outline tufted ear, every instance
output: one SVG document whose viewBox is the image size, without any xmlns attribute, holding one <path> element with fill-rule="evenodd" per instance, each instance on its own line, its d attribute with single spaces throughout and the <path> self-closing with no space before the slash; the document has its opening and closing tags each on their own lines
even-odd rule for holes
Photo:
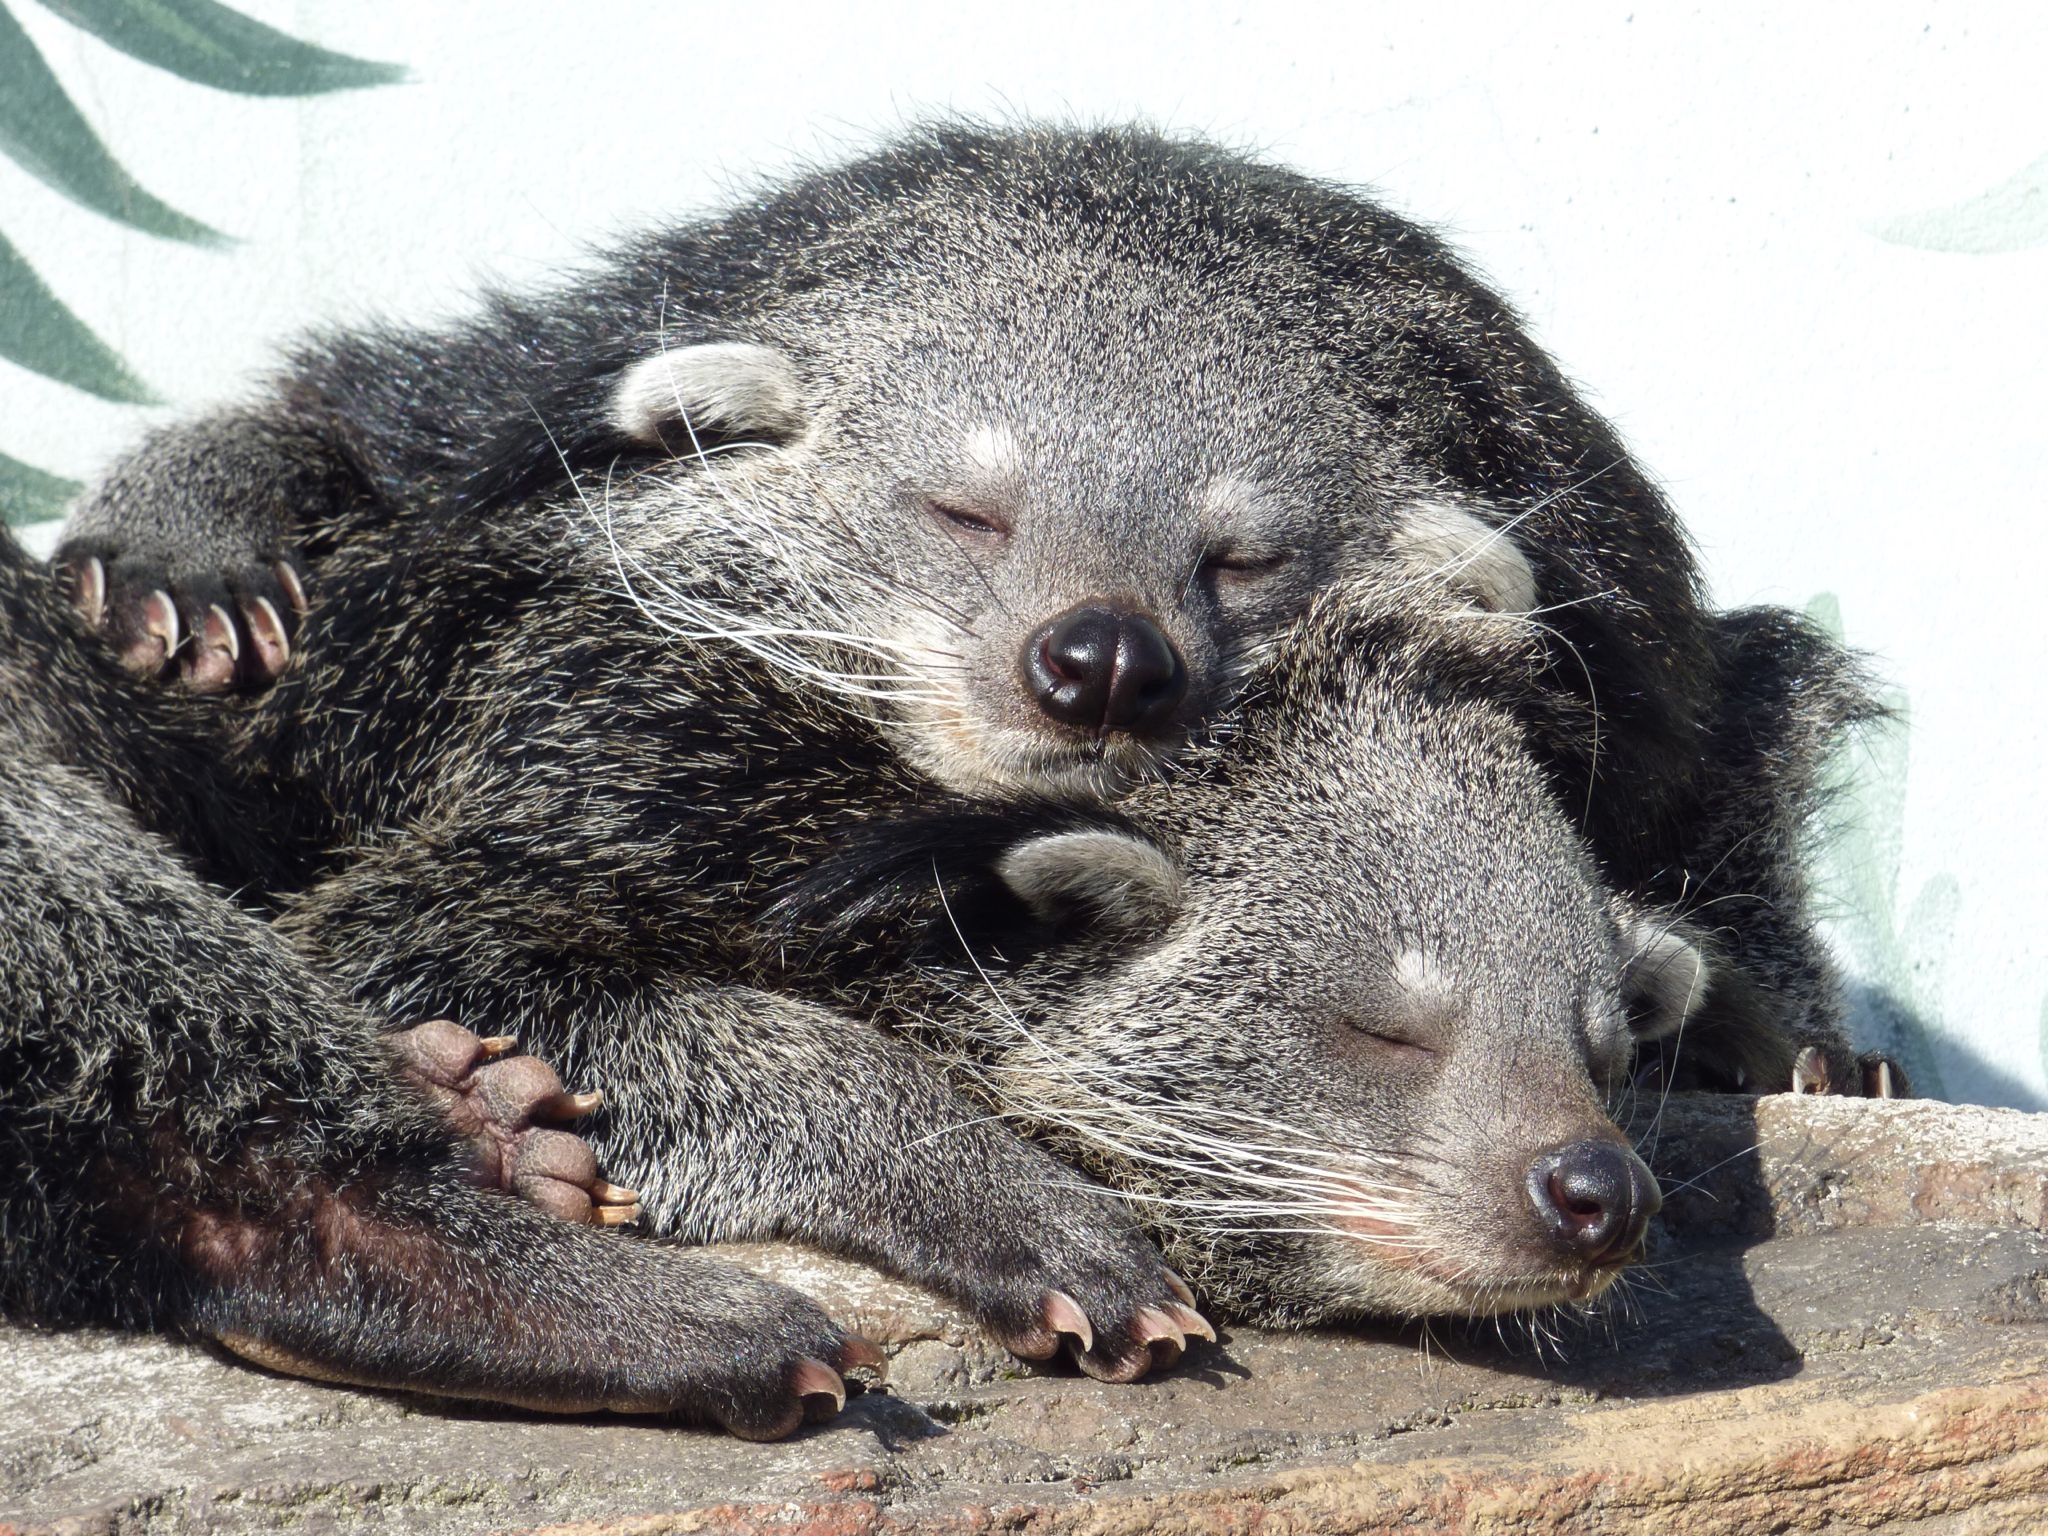
<svg viewBox="0 0 2048 1536">
<path fill-rule="evenodd" d="M 1082 830 L 1043 835 L 1017 845 L 998 858 L 995 869 L 1005 884 L 1043 922 L 1061 928 L 1096 928 L 1127 935 L 1155 932 L 1164 927 L 1180 909 L 1183 886 L 1181 870 L 1155 842 L 1128 833 L 1108 830 Z"/>
<path fill-rule="evenodd" d="M 1632 1034 L 1641 1042 L 1673 1036 L 1695 1016 L 1707 996 L 1711 980 L 1711 967 L 1703 939 L 1687 925 L 1656 909 L 1623 909 L 1622 918 L 1623 967 L 1621 993 Z"/>
<path fill-rule="evenodd" d="M 1514 614 L 1531 612 L 1537 605 L 1536 581 L 1528 561 L 1510 535 L 1462 508 L 1442 503 L 1422 503 L 1402 509 L 1389 543 L 1395 557 L 1416 579 L 1433 580 L 1468 597 L 1474 605 L 1488 612 Z"/>
<path fill-rule="evenodd" d="M 752 343 L 714 342 L 665 349 L 626 368 L 614 386 L 609 413 L 612 426 L 628 440 L 686 457 L 718 445 L 742 440 L 776 445 L 797 436 L 805 424 L 797 374 L 787 355 Z"/>
</svg>

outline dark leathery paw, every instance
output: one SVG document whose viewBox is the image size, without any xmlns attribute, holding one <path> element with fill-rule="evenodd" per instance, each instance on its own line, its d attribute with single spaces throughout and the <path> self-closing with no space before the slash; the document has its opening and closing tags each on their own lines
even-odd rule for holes
<svg viewBox="0 0 2048 1536">
<path fill-rule="evenodd" d="M 88 544 L 69 545 L 58 554 L 57 571 L 71 602 L 90 626 L 102 633 L 129 670 L 147 679 L 171 682 L 197 693 L 261 690 L 277 680 L 290 665 L 307 605 L 303 584 L 294 563 L 287 557 L 261 557 L 228 570 L 180 569 L 161 559 L 122 554 Z"/>
<path fill-rule="evenodd" d="M 805 1425 L 829 1421 L 842 1410 L 849 1392 L 849 1373 L 862 1370 L 879 1381 L 886 1378 L 886 1356 L 880 1348 L 861 1336 L 840 1330 L 827 1322 L 824 1326 L 828 1335 L 805 1344 L 792 1342 L 793 1358 L 785 1361 L 767 1381 L 733 1384 L 713 1414 L 722 1428 L 739 1438 L 758 1441 L 783 1439 Z"/>
<path fill-rule="evenodd" d="M 552 1069 L 537 1058 L 519 1053 L 510 1036 L 481 1037 L 449 1020 L 436 1019 L 390 1037 L 404 1071 L 448 1117 L 475 1150 L 478 1177 L 486 1186 L 507 1190 L 560 1219 L 609 1226 L 630 1222 L 640 1214 L 636 1193 L 604 1181 L 589 1143 L 563 1127 L 599 1107 L 599 1093 L 568 1093 Z"/>
<path fill-rule="evenodd" d="M 1146 1278 L 1121 1286 L 1096 1284 L 1046 1288 L 1038 1298 L 1034 1309 L 1020 1321 L 989 1320 L 992 1333 L 1010 1352 L 1027 1361 L 1048 1361 L 1064 1353 L 1086 1374 L 1104 1382 L 1127 1383 L 1178 1364 L 1191 1338 L 1217 1339 L 1213 1327 L 1192 1304 L 1193 1294 L 1174 1272 L 1155 1264 Z M 1092 1298 L 1085 1304 L 1076 1291 Z"/>
</svg>

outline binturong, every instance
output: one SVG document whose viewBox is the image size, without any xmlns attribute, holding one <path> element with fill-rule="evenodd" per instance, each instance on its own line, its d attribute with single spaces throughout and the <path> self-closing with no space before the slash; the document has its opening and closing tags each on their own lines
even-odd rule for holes
<svg viewBox="0 0 2048 1536">
<path fill-rule="evenodd" d="M 1695 563 L 1662 496 L 1501 302 L 1428 232 L 1360 195 L 1212 145 L 1146 131 L 936 123 L 853 160 L 769 187 L 714 217 L 650 231 L 545 292 L 490 294 L 474 315 L 441 324 L 370 325 L 311 338 L 250 401 L 152 435 L 79 503 L 61 551 L 78 599 L 139 668 L 203 687 L 262 686 L 288 665 L 336 550 L 355 541 L 393 548 L 527 525 L 531 507 L 654 479 L 678 528 L 713 518 L 736 524 L 764 559 L 798 560 L 813 572 L 798 611 L 764 615 L 702 592 L 675 623 L 810 673 L 885 724 L 906 761 L 956 791 L 1102 798 L 1156 772 L 1231 704 L 1250 654 L 1332 584 L 1373 569 L 1457 570 L 1497 608 L 1533 613 L 1552 628 L 1557 678 L 1602 711 L 1598 761 L 1578 764 L 1573 802 L 1623 880 L 1668 863 L 1692 809 L 1698 728 L 1713 681 Z M 826 678 L 821 646 L 856 658 Z"/>
<path fill-rule="evenodd" d="M 824 956 L 920 918 L 942 935 L 925 961 L 845 988 L 843 1003 L 880 1014 L 924 1043 L 969 1094 L 1124 1195 L 1207 1306 L 1231 1316 L 1292 1325 L 1354 1315 L 1488 1314 L 1598 1296 L 1639 1252 L 1660 1188 L 1610 1113 L 1626 1098 L 1637 1041 L 1699 1025 L 1718 962 L 1673 915 L 1612 894 L 1542 767 L 1546 738 L 1583 732 L 1585 718 L 1539 686 L 1543 658 L 1528 629 L 1408 594 L 1321 603 L 1268 657 L 1228 739 L 1119 805 L 1120 821 L 1025 834 L 994 857 L 986 881 L 956 869 L 935 897 L 914 821 L 842 850 L 789 887 L 778 915 L 785 940 Z M 931 854 L 960 835 L 950 824 L 933 833 Z"/>
</svg>

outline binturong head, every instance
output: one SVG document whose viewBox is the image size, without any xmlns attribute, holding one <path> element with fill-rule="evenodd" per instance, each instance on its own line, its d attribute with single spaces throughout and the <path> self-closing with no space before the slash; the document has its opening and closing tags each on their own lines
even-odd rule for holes
<svg viewBox="0 0 2048 1536">
<path fill-rule="evenodd" d="M 703 316 L 682 291 L 613 385 L 608 422 L 628 451 L 671 456 L 633 473 L 665 489 L 670 520 L 740 536 L 754 565 L 780 561 L 792 603 L 771 613 L 715 601 L 687 625 L 748 639 L 818 681 L 830 672 L 886 725 L 904 756 L 948 789 L 1100 798 L 1154 775 L 1233 702 L 1253 651 L 1300 617 L 1317 594 L 1363 570 L 1454 573 L 1477 603 L 1508 612 L 1536 607 L 1539 587 L 1515 529 L 1532 511 L 1446 463 L 1430 427 L 1448 410 L 1436 371 L 1475 377 L 1512 322 L 1504 313 L 1468 338 L 1402 346 L 1476 303 L 1476 292 L 1420 232 L 1361 200 L 1210 151 L 1133 134 L 1045 134 L 915 138 L 853 170 L 800 183 L 699 237 L 749 239 L 749 267 L 772 297 Z M 1296 239 L 1301 224 L 1345 229 L 1357 269 Z M 1551 484 L 1548 470 L 1509 477 L 1518 485 Z M 667 578 L 653 554 L 641 585 Z"/>
<path fill-rule="evenodd" d="M 1538 659 L 1517 625 L 1396 596 L 1355 606 L 1321 605 L 1269 654 L 1230 743 L 1126 802 L 1127 824 L 1058 829 L 1019 841 L 997 860 L 999 879 L 1030 914 L 1041 943 L 979 943 L 976 967 L 954 975 L 941 1033 L 966 1082 L 1089 1172 L 1125 1191 L 1208 1301 L 1239 1317 L 1296 1323 L 1349 1315 L 1488 1314 L 1596 1296 L 1639 1254 L 1659 1186 L 1610 1115 L 1637 1037 L 1670 1031 L 1697 1000 L 1707 962 L 1681 929 L 1610 897 L 1552 793 L 1536 742 L 1572 721 L 1534 718 Z"/>
</svg>

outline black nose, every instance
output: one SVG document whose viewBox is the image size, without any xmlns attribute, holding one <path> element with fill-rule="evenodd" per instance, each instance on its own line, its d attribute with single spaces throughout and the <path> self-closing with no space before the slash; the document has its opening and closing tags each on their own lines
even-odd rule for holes
<svg viewBox="0 0 2048 1536">
<path fill-rule="evenodd" d="M 1527 1174 L 1526 1187 L 1540 1222 L 1572 1256 L 1592 1265 L 1624 1263 L 1641 1243 L 1648 1221 L 1662 1205 L 1656 1179 L 1638 1157 L 1625 1146 L 1606 1140 L 1585 1140 L 1558 1147 L 1538 1158 Z"/>
<path fill-rule="evenodd" d="M 1023 665 L 1026 684 L 1047 714 L 1064 724 L 1094 733 L 1157 731 L 1168 723 L 1187 691 L 1187 672 L 1179 653 L 1155 622 L 1144 614 L 1098 605 L 1081 605 L 1055 618 L 1026 642 Z"/>
</svg>

